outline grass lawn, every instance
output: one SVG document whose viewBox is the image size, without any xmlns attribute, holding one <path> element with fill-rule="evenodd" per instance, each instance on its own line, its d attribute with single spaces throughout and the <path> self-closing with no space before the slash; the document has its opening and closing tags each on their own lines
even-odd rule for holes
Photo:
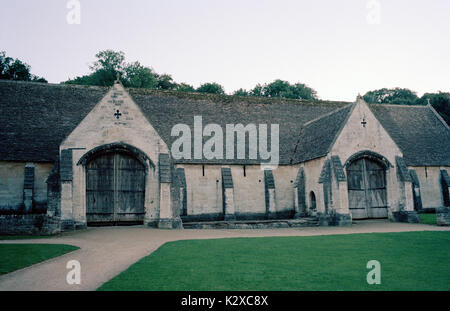
<svg viewBox="0 0 450 311">
<path fill-rule="evenodd" d="M 406 232 L 404 233 L 386 233 L 339 235 L 304 237 L 236 238 L 224 239 L 179 241 L 167 243 L 150 255 L 145 257 L 111 280 L 101 286 L 98 290 L 196 290 L 200 291 L 217 290 L 314 290 L 450 290 L 450 232 Z M 367 273 L 371 270 L 366 267 L 368 260 L 378 260 L 381 264 L 381 285 L 368 285 L 366 279 Z"/>
<path fill-rule="evenodd" d="M 56 257 L 75 250 L 79 248 L 77 247 L 69 245 L 53 244 L 0 244 L 0 275 L 8 273 L 43 261 L 51 258 Z"/>
<path fill-rule="evenodd" d="M 436 225 L 436 214 L 434 213 L 428 213 L 426 214 L 419 214 L 420 222 L 425 224 Z"/>
</svg>

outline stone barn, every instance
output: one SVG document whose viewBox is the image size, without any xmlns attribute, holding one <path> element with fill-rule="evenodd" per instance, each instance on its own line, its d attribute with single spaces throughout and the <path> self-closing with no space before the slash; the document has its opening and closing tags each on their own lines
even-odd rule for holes
<svg viewBox="0 0 450 311">
<path fill-rule="evenodd" d="M 52 234 L 93 225 L 140 224 L 162 228 L 215 227 L 239 228 L 317 225 L 350 225 L 353 219 L 387 218 L 393 221 L 418 222 L 417 212 L 428 209 L 447 211 L 449 206 L 450 128 L 431 106 L 369 105 L 359 96 L 355 103 L 231 96 L 137 89 L 126 89 L 118 82 L 111 88 L 0 81 L 0 234 Z"/>
</svg>

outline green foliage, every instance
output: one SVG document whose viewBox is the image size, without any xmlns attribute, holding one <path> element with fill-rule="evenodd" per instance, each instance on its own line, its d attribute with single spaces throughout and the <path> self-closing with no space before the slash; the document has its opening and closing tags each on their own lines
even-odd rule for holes
<svg viewBox="0 0 450 311">
<path fill-rule="evenodd" d="M 365 101 L 369 103 L 390 104 L 414 105 L 418 99 L 416 93 L 408 89 L 400 88 L 396 88 L 390 89 L 385 88 L 381 89 L 367 92 L 363 97 Z"/>
<path fill-rule="evenodd" d="M 117 72 L 123 72 L 126 65 L 125 62 L 125 54 L 121 51 L 117 52 L 112 50 L 104 50 L 106 51 L 101 51 L 94 56 L 98 59 L 89 67 L 93 71 L 102 70 Z"/>
<path fill-rule="evenodd" d="M 158 86 L 158 80 L 156 75 L 151 68 L 146 67 L 142 66 L 139 62 L 136 61 L 125 66 L 124 70 L 125 74 L 124 85 L 128 87 L 139 88 L 146 88 L 153 89 Z"/>
<path fill-rule="evenodd" d="M 196 91 L 201 93 L 220 94 L 225 94 L 224 90 L 222 86 L 216 83 L 205 83 L 200 86 L 200 87 L 196 89 Z"/>
<path fill-rule="evenodd" d="M 177 84 L 176 89 L 177 91 L 184 92 L 195 92 L 195 88 L 191 85 L 184 83 L 179 83 L 181 84 Z"/>
<path fill-rule="evenodd" d="M 47 83 L 49 82 L 45 79 L 45 78 L 32 75 L 31 83 L 32 82 Z"/>
<path fill-rule="evenodd" d="M 250 96 L 264 96 L 263 93 L 263 86 L 261 84 L 257 84 L 249 93 Z"/>
<path fill-rule="evenodd" d="M 216 83 L 205 83 L 196 89 L 191 85 L 184 83 L 179 84 L 174 81 L 171 75 L 155 73 L 151 68 L 143 66 L 138 62 L 130 63 L 125 63 L 125 55 L 122 51 L 105 50 L 95 54 L 96 60 L 90 67 L 92 73 L 87 75 L 68 80 L 62 83 L 71 84 L 107 86 L 112 86 L 117 78 L 119 73 L 121 83 L 126 87 L 143 88 L 165 90 L 174 90 L 184 92 L 195 92 L 215 94 L 225 94 L 224 88 L 220 85 Z M 310 100 L 317 100 L 317 95 L 316 91 L 301 83 L 291 84 L 289 82 L 281 80 L 275 80 L 274 82 L 262 85 L 257 84 L 252 90 L 248 91 L 242 88 L 234 92 L 234 95 L 245 96 L 279 97 Z"/>
<path fill-rule="evenodd" d="M 112 86 L 117 79 L 118 74 L 122 84 L 127 87 L 144 88 L 157 88 L 158 86 L 157 74 L 155 74 L 151 68 L 143 66 L 139 62 L 127 63 L 125 61 L 125 55 L 122 51 L 117 52 L 112 50 L 105 50 L 95 54 L 96 60 L 90 67 L 92 73 L 63 82 L 63 83 L 68 84 L 107 86 Z"/>
<path fill-rule="evenodd" d="M 254 290 L 258 291 L 351 290 L 448 290 L 450 265 L 448 258 L 450 251 L 450 232 L 441 232 L 424 231 L 418 232 L 357 234 L 293 237 L 239 238 L 180 241 L 167 243 L 150 255 L 142 259 L 114 278 L 102 285 L 98 290 L 126 290 L 229 291 Z M 366 268 L 367 262 L 374 259 L 381 263 L 381 285 L 369 285 L 366 280 L 367 274 L 370 270 Z"/>
<path fill-rule="evenodd" d="M 238 96 L 248 96 L 251 94 L 246 90 L 241 88 L 237 90 L 233 93 L 233 95 Z"/>
<path fill-rule="evenodd" d="M 250 97 L 251 96 L 278 97 L 296 99 L 311 100 L 313 101 L 318 99 L 317 94 L 315 90 L 301 83 L 291 84 L 287 81 L 279 80 L 279 79 L 270 83 L 262 85 L 258 84 L 249 93 Z"/>
<path fill-rule="evenodd" d="M 47 83 L 47 80 L 41 77 L 36 76 L 30 73 L 31 67 L 27 64 L 18 59 L 14 59 L 5 55 L 7 54 L 3 51 L 0 54 L 0 79 L 9 80 L 38 82 Z"/>
<path fill-rule="evenodd" d="M 170 74 L 163 74 L 161 75 L 157 75 L 157 88 L 161 90 L 171 90 L 175 89 L 177 85 L 176 84 Z"/>
</svg>

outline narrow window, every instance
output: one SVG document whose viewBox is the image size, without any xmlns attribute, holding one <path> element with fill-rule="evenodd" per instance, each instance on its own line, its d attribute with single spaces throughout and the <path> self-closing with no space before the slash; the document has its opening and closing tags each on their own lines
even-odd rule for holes
<svg viewBox="0 0 450 311">
<path fill-rule="evenodd" d="M 316 197 L 314 192 L 312 190 L 310 193 L 310 209 L 311 211 L 315 211 L 316 209 Z"/>
<path fill-rule="evenodd" d="M 205 165 L 202 165 L 202 175 L 204 178 L 205 174 Z"/>
<path fill-rule="evenodd" d="M 246 167 L 244 164 L 243 168 L 243 172 L 245 178 L 246 176 Z"/>
<path fill-rule="evenodd" d="M 441 184 L 443 200 L 444 206 L 446 207 L 450 206 L 450 192 L 449 194 L 450 185 L 449 181 L 450 179 L 446 170 L 441 170 Z"/>
</svg>

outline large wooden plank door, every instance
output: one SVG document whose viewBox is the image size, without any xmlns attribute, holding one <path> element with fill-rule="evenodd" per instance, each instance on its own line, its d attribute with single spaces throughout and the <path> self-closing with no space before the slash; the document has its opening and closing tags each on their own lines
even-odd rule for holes
<svg viewBox="0 0 450 311">
<path fill-rule="evenodd" d="M 352 163 L 348 166 L 347 171 L 347 182 L 348 190 L 349 208 L 353 219 L 361 219 L 368 218 L 367 204 L 366 197 L 364 166 L 364 160 L 360 160 Z"/>
<path fill-rule="evenodd" d="M 108 153 L 90 160 L 86 167 L 86 198 L 87 210 L 86 212 L 88 224 L 109 224 L 125 222 L 142 222 L 144 217 L 145 177 L 145 168 L 140 162 L 130 155 L 119 153 Z"/>
<path fill-rule="evenodd" d="M 115 159 L 115 191 L 116 197 L 115 220 L 119 222 L 132 221 L 142 221 L 144 217 L 145 179 L 145 169 L 142 164 L 132 157 L 119 154 L 116 154 Z"/>
<path fill-rule="evenodd" d="M 366 192 L 368 208 L 368 214 L 369 218 L 384 218 L 388 217 L 387 208 L 386 176 L 385 169 L 379 164 L 377 162 L 366 159 L 364 162 L 365 163 L 366 187 Z"/>
<path fill-rule="evenodd" d="M 107 154 L 100 157 L 98 157 L 89 162 L 86 167 L 86 204 L 87 206 L 86 215 L 88 223 L 107 222 L 114 222 L 114 154 Z"/>
<path fill-rule="evenodd" d="M 387 204 L 386 181 L 386 175 L 385 170 L 381 165 L 374 161 L 364 158 L 363 158 L 350 164 L 347 169 L 349 208 L 353 219 L 378 218 L 383 218 L 387 217 Z"/>
</svg>

